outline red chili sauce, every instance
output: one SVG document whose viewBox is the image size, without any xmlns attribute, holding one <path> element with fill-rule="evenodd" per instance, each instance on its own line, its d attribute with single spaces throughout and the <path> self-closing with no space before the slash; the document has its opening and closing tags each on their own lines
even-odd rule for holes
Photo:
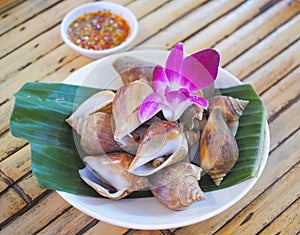
<svg viewBox="0 0 300 235">
<path fill-rule="evenodd" d="M 68 29 L 68 33 L 71 40 L 77 45 L 81 47 L 86 49 L 99 50 L 108 49 L 116 46 L 120 44 L 127 38 L 130 31 L 130 27 L 126 20 L 120 16 L 112 13 L 108 10 L 104 10 L 98 12 L 88 13 L 81 16 L 72 22 Z"/>
</svg>

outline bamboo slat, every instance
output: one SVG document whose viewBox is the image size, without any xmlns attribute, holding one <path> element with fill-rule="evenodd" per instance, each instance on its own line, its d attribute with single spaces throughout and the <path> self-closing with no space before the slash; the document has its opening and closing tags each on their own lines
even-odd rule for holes
<svg viewBox="0 0 300 235">
<path fill-rule="evenodd" d="M 270 8 L 248 22 L 236 31 L 231 34 L 228 38 L 226 38 L 215 45 L 215 48 L 222 53 L 222 58 L 221 63 L 223 67 L 225 65 L 261 40 L 265 37 L 283 24 L 289 21 L 293 17 L 300 12 L 299 2 L 292 1 L 290 4 L 286 1 L 280 1 Z M 281 46 L 278 48 L 282 48 Z"/>
<path fill-rule="evenodd" d="M 9 156 L 15 152 L 19 149 L 20 149 L 28 142 L 22 139 L 16 138 L 13 136 L 12 135 L 10 131 L 7 131 L 2 134 L 1 133 L 0 144 L 0 161 L 4 160 L 5 159 Z"/>
<path fill-rule="evenodd" d="M 0 5 L 1 13 L 6 11 L 8 9 L 13 7 L 14 6 L 15 6 L 21 2 L 25 0 L 1 0 L 0 3 Z"/>
<path fill-rule="evenodd" d="M 153 46 L 151 45 L 162 47 L 170 48 L 174 46 L 177 42 L 182 41 L 199 30 L 223 15 L 227 13 L 237 6 L 243 2 L 243 0 L 227 1 L 210 1 L 205 4 L 201 7 L 197 8 L 183 17 L 182 17 L 180 21 L 175 24 L 172 24 L 168 27 L 159 32 L 159 34 L 155 35 L 144 42 L 143 42 L 141 46 Z M 192 43 L 194 44 L 198 44 L 197 40 Z M 188 47 L 185 41 L 185 48 Z M 180 30 L 180 34 L 178 33 Z"/>
<path fill-rule="evenodd" d="M 186 42 L 186 46 L 189 51 L 197 51 L 204 48 L 212 47 L 218 42 L 236 30 L 248 21 L 252 19 L 255 15 L 259 14 L 262 7 L 270 1 L 264 0 L 262 1 L 248 1 L 242 4 L 235 9 L 230 12 L 202 30 L 193 36 Z"/>
<path fill-rule="evenodd" d="M 262 175 L 262 178 L 258 180 L 256 184 L 249 194 L 251 198 L 251 194 L 258 195 L 262 193 L 267 187 L 277 181 L 283 176 L 291 169 L 297 164 L 299 163 L 299 153 L 300 149 L 298 144 L 300 136 L 299 131 L 293 134 L 275 149 L 270 153 L 266 167 Z M 248 195 L 245 196 L 248 197 Z"/>
<path fill-rule="evenodd" d="M 59 69 L 59 68 L 73 60 L 75 58 L 80 56 L 77 53 L 69 49 L 67 45 L 63 44 L 56 49 L 52 51 L 45 57 L 43 57 L 30 66 L 27 67 L 15 74 L 9 79 L 0 84 L 0 88 L 1 98 L 5 100 L 6 99 L 10 99 L 14 93 L 16 93 L 21 87 L 23 85 L 27 82 L 39 81 L 43 78 Z"/>
<path fill-rule="evenodd" d="M 30 202 L 34 201 L 36 199 L 43 193 L 47 190 L 39 187 L 37 183 L 36 179 L 32 174 L 28 174 L 30 175 L 24 177 L 21 181 L 17 182 L 16 184 L 20 191 L 22 191 L 24 195 L 26 195 L 27 200 Z"/>
<path fill-rule="evenodd" d="M 65 14 L 73 8 L 81 3 L 89 2 L 89 0 L 84 0 L 72 1 L 68 0 L 60 3 L 60 4 L 55 6 L 33 18 L 23 23 L 0 37 L 0 45 L 6 45 L 0 52 L 0 58 L 4 56 L 25 43 L 37 36 L 41 33 L 54 26 L 58 24 Z M 49 15 L 53 16 L 53 20 L 49 20 Z"/>
<path fill-rule="evenodd" d="M 286 138 L 287 138 L 295 131 L 299 128 L 300 112 L 297 111 L 300 110 L 300 100 L 297 101 L 299 102 L 297 102 L 291 106 L 288 110 L 281 113 L 280 118 L 276 118 L 271 124 L 270 122 L 270 134 L 272 137 L 270 145 L 270 150 L 274 149 L 274 148 Z"/>
<path fill-rule="evenodd" d="M 299 66 L 300 62 L 300 40 L 296 42 L 274 58 L 269 62 L 258 69 L 246 78 L 242 82 L 254 84 L 256 90 L 260 93 L 264 92 L 275 84 L 292 71 Z"/>
<path fill-rule="evenodd" d="M 236 216 L 219 231 L 215 234 L 255 234 L 265 227 L 269 223 L 288 206 L 293 203 L 296 199 L 300 197 L 300 188 L 295 185 L 299 185 L 300 175 L 300 165 L 296 165 L 296 166 L 273 185 L 269 188 L 253 202 L 246 207 L 238 216 Z M 271 197 L 274 200 L 270 200 Z M 276 203 L 276 207 L 274 206 Z"/>
<path fill-rule="evenodd" d="M 276 84 L 269 89 L 268 92 L 264 93 L 261 97 L 264 103 L 268 104 L 266 108 L 267 108 L 267 112 L 269 117 L 271 117 L 277 113 L 282 109 L 287 106 L 290 102 L 298 97 L 299 99 L 300 89 L 300 67 L 297 67 L 296 69 L 286 76 L 286 77 Z"/>
<path fill-rule="evenodd" d="M 7 187 L 8 189 L 9 183 L 5 181 L 7 180 L 3 180 L 6 179 L 5 175 L 3 175 L 0 171 L 0 192 L 4 191 Z"/>
<path fill-rule="evenodd" d="M 126 234 L 126 233 L 128 230 L 128 228 L 124 228 L 117 226 L 113 225 L 100 221 L 99 220 L 96 224 L 84 233 L 82 234 L 87 235 L 102 235 L 99 231 L 110 231 L 111 234 Z M 103 233 L 103 235 L 106 235 L 106 234 Z"/>
<path fill-rule="evenodd" d="M 5 132 L 8 128 L 9 125 L 8 120 L 9 119 L 7 114 L 10 114 L 12 112 L 13 106 L 7 102 L 10 100 L 6 100 L 1 106 L 0 104 L 0 135 Z M 1 160 L 1 156 L 0 158 Z"/>
<path fill-rule="evenodd" d="M 46 227 L 40 231 L 39 232 L 38 234 L 76 234 L 82 230 L 83 228 L 94 220 L 93 218 L 83 213 L 76 209 L 76 208 L 72 207 L 67 211 Z"/>
<path fill-rule="evenodd" d="M 8 225 L 10 226 L 4 226 L 1 231 L 4 234 L 32 234 L 36 233 L 38 228 L 40 229 L 46 226 L 50 223 L 60 215 L 66 212 L 71 206 L 55 192 L 54 192 L 39 201 L 38 205 L 35 206 L 28 209 L 26 212 L 19 216 Z M 14 208 L 16 207 L 16 203 L 13 207 Z"/>
<path fill-rule="evenodd" d="M 56 26 L 43 34 L 35 38 L 26 44 L 26 46 L 20 48 L 14 51 L 2 59 L 2 62 L 8 66 L 1 68 L 0 82 L 3 82 L 11 78 L 13 79 L 13 76 L 20 71 L 31 65 L 36 61 L 40 59 L 56 48 L 62 44 L 62 40 L 60 36 L 60 27 Z M 15 58 L 19 58 L 16 62 Z"/>
<path fill-rule="evenodd" d="M 2 223 L 15 214 L 21 209 L 25 207 L 26 206 L 26 202 L 20 197 L 14 189 L 10 188 L 5 192 L 5 194 L 0 194 L 0 205 L 1 209 L 0 218 L 0 224 Z"/>
<path fill-rule="evenodd" d="M 0 203 L 1 209 L 3 209 L 0 214 L 0 224 L 4 222 L 10 217 L 17 213 L 22 209 L 29 203 L 36 199 L 38 197 L 44 192 L 45 192 L 45 189 L 43 189 L 39 188 L 35 179 L 32 175 L 29 175 L 16 184 L 12 187 L 0 193 Z M 2 176 L 2 178 L 6 178 L 6 176 Z"/>
<path fill-rule="evenodd" d="M 0 18 L 2 19 L 0 22 L 0 35 L 13 28 L 34 16 L 38 14 L 52 5 L 60 1 L 58 0 L 49 0 L 47 1 L 42 1 L 38 2 L 34 1 L 26 1 L 9 10 L 5 12 L 0 14 Z"/>
<path fill-rule="evenodd" d="M 300 213 L 299 215 L 300 207 L 300 199 L 297 200 L 297 201 L 293 203 L 290 207 L 288 207 L 286 211 L 279 215 L 280 216 L 274 220 L 276 221 L 272 221 L 270 225 L 269 225 L 261 232 L 258 234 L 265 235 L 273 234 L 290 235 L 296 235 L 298 230 L 299 232 L 300 230 Z"/>
<path fill-rule="evenodd" d="M 288 139 L 282 144 L 273 151 L 270 155 L 267 163 L 266 170 L 262 175 L 269 178 L 264 178 L 264 179 L 257 182 L 257 187 L 255 188 L 266 187 L 265 185 L 271 185 L 278 180 L 297 164 L 299 163 L 299 147 L 296 142 L 299 142 L 300 134 L 299 132 L 296 132 Z M 255 191 L 256 189 L 252 190 Z"/>
<path fill-rule="evenodd" d="M 127 6 L 130 10 L 134 12 L 136 17 L 139 19 L 143 17 L 156 9 L 163 6 L 163 5 L 169 1 L 169 0 L 154 1 L 148 0 L 138 0 L 140 1 L 135 1 L 129 5 Z M 145 6 L 145 5 L 147 5 L 146 9 Z"/>
<path fill-rule="evenodd" d="M 177 0 L 173 0 L 164 5 L 153 13 L 149 14 L 143 18 L 139 22 L 139 31 L 137 37 L 133 43 L 132 47 L 137 45 L 156 33 L 167 26 L 173 21 L 187 13 L 207 1 L 208 0 L 201 0 L 197 1 L 189 0 L 183 1 Z"/>
<path fill-rule="evenodd" d="M 116 3 L 123 5 L 127 5 L 133 2 L 135 0 L 107 0 L 105 1 Z"/>
<path fill-rule="evenodd" d="M 280 27 L 266 38 L 254 46 L 250 50 L 246 52 L 238 58 L 224 68 L 230 71 L 234 71 L 235 75 L 241 79 L 243 79 L 249 75 L 258 68 L 272 58 L 278 54 L 292 43 L 300 38 L 300 34 L 296 34 L 293 32 L 299 28 L 300 20 L 300 14 L 299 14 L 287 23 L 281 27 Z M 241 64 L 246 65 L 248 66 L 241 66 Z"/>
<path fill-rule="evenodd" d="M 28 145 L 17 152 L 8 158 L 0 162 L 0 168 L 2 173 L 6 175 L 12 182 L 15 182 L 26 174 L 31 170 L 31 160 L 30 162 L 31 157 L 30 153 L 30 149 L 29 145 Z"/>
</svg>

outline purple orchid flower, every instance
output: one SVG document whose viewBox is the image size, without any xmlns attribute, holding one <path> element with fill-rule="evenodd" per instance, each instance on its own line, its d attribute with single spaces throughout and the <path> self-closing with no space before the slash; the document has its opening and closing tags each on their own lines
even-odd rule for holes
<svg viewBox="0 0 300 235">
<path fill-rule="evenodd" d="M 212 49 L 203 50 L 184 58 L 183 48 L 183 44 L 179 43 L 173 48 L 168 57 L 166 63 L 166 69 L 160 66 L 156 66 L 153 73 L 153 88 L 154 92 L 146 97 L 141 105 L 139 115 L 142 123 L 148 120 L 160 111 L 162 111 L 165 118 L 170 121 L 176 121 L 188 107 L 194 103 L 204 108 L 208 108 L 208 100 L 195 94 L 200 90 L 212 84 L 215 80 L 217 76 L 220 57 L 218 52 Z"/>
</svg>

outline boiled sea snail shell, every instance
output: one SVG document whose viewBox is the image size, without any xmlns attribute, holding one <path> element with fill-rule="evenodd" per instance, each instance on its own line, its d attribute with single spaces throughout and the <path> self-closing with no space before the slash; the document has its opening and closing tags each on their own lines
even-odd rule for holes
<svg viewBox="0 0 300 235">
<path fill-rule="evenodd" d="M 205 199 L 205 196 L 200 187 L 198 182 L 201 176 L 201 168 L 195 165 L 185 162 L 179 162 L 165 168 L 150 176 L 149 177 L 150 189 L 153 194 L 158 201 L 165 206 L 170 209 L 175 210 L 181 210 L 186 208 L 195 202 L 200 201 Z"/>
<path fill-rule="evenodd" d="M 83 158 L 84 163 L 87 164 L 85 168 L 79 171 L 81 178 L 101 195 L 113 199 L 119 199 L 124 197 L 135 191 L 145 189 L 149 186 L 148 178 L 144 177 L 138 176 L 131 173 L 127 170 L 134 157 L 133 155 L 123 152 L 121 153 L 111 153 L 105 154 L 98 156 L 87 156 Z"/>
<path fill-rule="evenodd" d="M 91 154 L 97 154 L 106 152 L 119 151 L 123 150 L 119 146 L 119 145 L 114 139 L 113 132 L 112 107 L 111 105 L 115 95 L 112 91 L 102 91 L 93 95 L 80 105 L 72 114 L 66 121 L 80 136 L 80 144 L 82 148 L 86 153 Z"/>
<path fill-rule="evenodd" d="M 72 126 L 80 136 L 80 144 L 83 150 L 89 155 L 98 154 L 109 152 L 122 151 L 122 149 L 119 145 L 114 139 L 113 130 L 112 115 L 107 113 L 98 112 L 90 115 L 87 115 L 73 119 Z"/>
<path fill-rule="evenodd" d="M 131 56 L 124 56 L 118 58 L 113 62 L 113 66 L 120 76 L 124 84 L 128 84 L 134 81 L 142 79 L 148 81 L 152 81 L 153 73 L 155 66 L 153 63 L 147 62 Z"/>
<path fill-rule="evenodd" d="M 213 180 L 216 185 L 219 186 L 221 182 L 226 175 L 233 167 L 237 161 L 239 152 L 236 140 L 235 139 L 224 120 L 222 115 L 222 111 L 221 107 L 215 107 L 211 112 L 208 119 L 201 136 L 200 145 L 200 160 L 202 169 L 206 171 Z"/>
<path fill-rule="evenodd" d="M 153 90 L 149 83 L 143 80 L 138 80 L 125 85 L 121 86 L 118 90 L 114 98 L 112 111 L 114 119 L 115 126 L 114 137 L 116 141 L 125 146 L 126 146 L 125 137 L 131 137 L 131 132 L 138 128 L 142 124 L 139 118 L 139 108 L 143 101 L 149 94 L 153 93 Z"/>
<path fill-rule="evenodd" d="M 187 130 L 199 129 L 199 124 L 203 117 L 203 115 L 204 109 L 201 107 L 195 104 L 193 104 L 187 108 L 183 113 L 179 119 L 180 123 L 182 123 Z"/>
<path fill-rule="evenodd" d="M 143 176 L 151 175 L 152 174 L 167 166 L 182 160 L 188 156 L 188 144 L 185 135 L 177 124 L 172 122 L 166 121 L 159 121 L 151 124 L 142 137 L 135 157 L 129 167 L 129 171 L 135 174 Z M 158 166 L 154 163 L 155 164 L 149 164 L 154 160 L 158 159 L 162 162 Z"/>
<path fill-rule="evenodd" d="M 213 110 L 216 107 L 221 107 L 223 117 L 233 135 L 235 136 L 238 128 L 240 115 L 241 117 L 243 113 L 243 112 L 247 105 L 248 105 L 249 101 L 231 97 L 229 96 L 225 96 L 219 95 L 221 96 L 216 96 L 212 97 L 209 101 L 209 111 Z"/>
<path fill-rule="evenodd" d="M 112 108 L 111 105 L 115 95 L 115 93 L 109 90 L 105 90 L 97 93 L 93 95 L 86 100 L 75 110 L 70 117 L 66 119 L 66 121 L 71 127 L 73 119 L 94 113 L 99 112 L 111 113 Z"/>
<path fill-rule="evenodd" d="M 198 150 L 198 149 L 200 142 L 200 131 L 195 130 L 187 131 L 189 130 L 184 130 L 184 132 L 188 145 L 188 153 L 190 161 L 194 161 L 193 160 L 195 157 Z"/>
</svg>

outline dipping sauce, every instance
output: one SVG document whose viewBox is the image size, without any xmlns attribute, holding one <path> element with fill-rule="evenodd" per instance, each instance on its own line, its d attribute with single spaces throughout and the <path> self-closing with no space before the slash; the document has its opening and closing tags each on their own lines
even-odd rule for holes
<svg viewBox="0 0 300 235">
<path fill-rule="evenodd" d="M 128 36 L 130 31 L 130 27 L 126 20 L 120 16 L 112 13 L 108 10 L 103 10 L 101 11 L 84 14 L 72 22 L 68 29 L 68 34 L 71 40 L 77 45 L 83 48 L 87 49 L 96 50 L 100 50 L 112 48 L 120 44 L 125 41 Z"/>
</svg>

